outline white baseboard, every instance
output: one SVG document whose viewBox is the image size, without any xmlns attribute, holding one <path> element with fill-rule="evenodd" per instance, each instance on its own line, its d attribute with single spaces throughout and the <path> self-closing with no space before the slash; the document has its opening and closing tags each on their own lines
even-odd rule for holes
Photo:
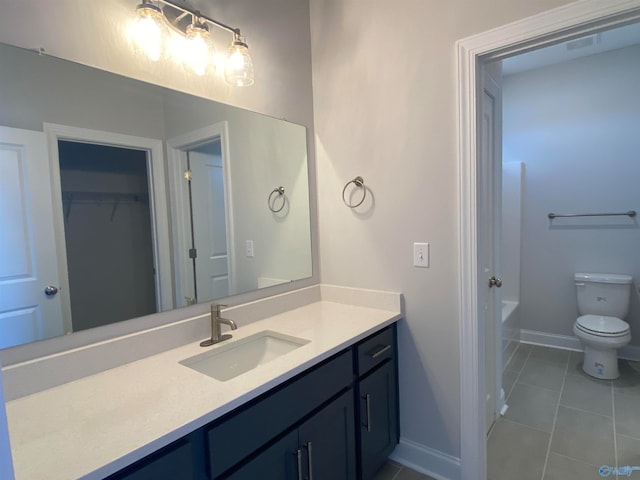
<svg viewBox="0 0 640 480">
<path fill-rule="evenodd" d="M 520 342 L 563 349 L 577 351 L 584 351 L 580 341 L 577 337 L 522 329 L 520 331 Z M 635 361 L 640 361 L 640 346 L 628 345 L 618 350 L 618 357 L 624 359 Z"/>
<path fill-rule="evenodd" d="M 640 347 L 632 345 L 628 345 L 619 349 L 618 354 L 619 358 L 622 358 L 627 360 L 636 361 L 636 362 L 640 361 Z"/>
<path fill-rule="evenodd" d="M 432 477 L 437 480 L 460 480 L 461 476 L 461 466 L 459 458 L 444 453 L 401 437 L 400 442 L 394 451 L 390 456 L 390 459 L 416 471 Z"/>
<path fill-rule="evenodd" d="M 577 351 L 582 351 L 583 349 L 579 339 L 574 336 L 569 336 L 544 332 L 521 329 L 520 332 L 520 342 L 538 345 Z"/>
</svg>

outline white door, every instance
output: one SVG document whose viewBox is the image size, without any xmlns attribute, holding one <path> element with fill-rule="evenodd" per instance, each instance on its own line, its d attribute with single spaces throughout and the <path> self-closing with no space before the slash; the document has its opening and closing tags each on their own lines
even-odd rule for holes
<svg viewBox="0 0 640 480">
<path fill-rule="evenodd" d="M 60 286 L 57 265 L 48 153 L 45 133 L 0 127 L 0 348 L 26 343 L 64 334 L 59 293 L 53 293 Z"/>
<path fill-rule="evenodd" d="M 479 304 L 483 309 L 480 321 L 484 321 L 486 416 L 487 433 L 498 415 L 502 406 L 500 400 L 502 370 L 501 365 L 501 297 L 498 289 L 501 285 L 499 274 L 499 260 L 501 213 L 501 107 L 500 89 L 490 76 L 485 74 L 482 100 L 481 125 L 482 163 L 483 167 L 479 173 L 479 219 L 483 224 L 478 230 L 479 252 L 479 277 L 478 281 L 480 300 Z"/>
<path fill-rule="evenodd" d="M 194 244 L 197 254 L 195 261 L 197 293 L 198 302 L 229 296 L 229 280 L 226 215 L 223 166 L 220 155 L 195 151 L 189 151 L 188 156 L 191 173 L 192 216 L 193 226 Z"/>
</svg>

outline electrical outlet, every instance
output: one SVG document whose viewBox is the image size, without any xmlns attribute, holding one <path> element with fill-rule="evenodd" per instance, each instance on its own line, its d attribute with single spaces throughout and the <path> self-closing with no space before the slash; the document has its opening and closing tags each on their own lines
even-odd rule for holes
<svg viewBox="0 0 640 480">
<path fill-rule="evenodd" d="M 247 240 L 246 243 L 246 257 L 251 258 L 255 257 L 254 256 L 254 245 L 252 240 Z"/>
<path fill-rule="evenodd" d="M 429 243 L 413 243 L 413 263 L 414 267 L 427 268 L 429 267 Z"/>
</svg>

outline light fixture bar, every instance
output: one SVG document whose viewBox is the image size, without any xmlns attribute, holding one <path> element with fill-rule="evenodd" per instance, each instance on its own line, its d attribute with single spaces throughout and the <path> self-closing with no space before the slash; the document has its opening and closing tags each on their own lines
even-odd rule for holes
<svg viewBox="0 0 640 480">
<path fill-rule="evenodd" d="M 199 76 L 215 70 L 214 57 L 215 48 L 210 36 L 209 25 L 231 33 L 232 39 L 227 51 L 224 70 L 225 81 L 232 86 L 245 87 L 254 84 L 254 73 L 253 64 L 245 38 L 241 35 L 240 30 L 213 19 L 187 6 L 179 4 L 172 0 L 143 0 L 136 8 L 136 19 L 132 25 L 134 50 L 157 62 L 164 54 L 169 37 L 163 33 L 169 28 L 184 38 L 186 42 L 173 52 L 179 52 L 183 62 Z"/>
<path fill-rule="evenodd" d="M 227 31 L 235 35 L 240 35 L 240 29 L 231 27 L 225 24 L 200 13 L 199 11 L 191 9 L 187 7 L 179 5 L 169 0 L 157 0 L 158 2 L 169 6 L 183 12 L 183 15 L 178 16 L 175 21 L 180 20 L 184 17 L 184 14 L 189 14 L 198 19 L 203 20 L 219 28 Z M 142 1 L 146 4 L 149 0 L 146 2 Z"/>
</svg>

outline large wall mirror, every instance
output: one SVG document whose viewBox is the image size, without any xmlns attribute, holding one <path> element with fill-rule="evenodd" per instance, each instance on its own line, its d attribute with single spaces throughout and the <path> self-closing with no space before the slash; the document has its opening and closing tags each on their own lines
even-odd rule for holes
<svg viewBox="0 0 640 480">
<path fill-rule="evenodd" d="M 13 346 L 310 277 L 312 268 L 306 128 L 298 125 L 19 48 L 0 44 L 0 313 L 0 348 Z"/>
</svg>

